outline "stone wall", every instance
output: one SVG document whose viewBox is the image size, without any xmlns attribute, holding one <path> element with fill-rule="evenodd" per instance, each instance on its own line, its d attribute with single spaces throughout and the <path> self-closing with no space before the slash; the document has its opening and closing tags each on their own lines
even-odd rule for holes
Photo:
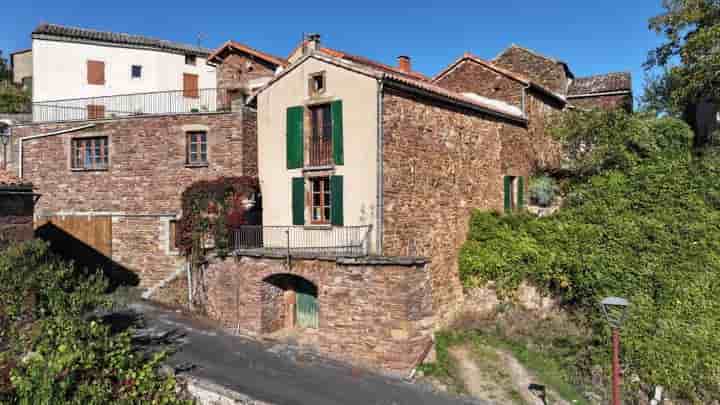
<svg viewBox="0 0 720 405">
<path fill-rule="evenodd" d="M 282 320 L 262 315 L 273 313 L 283 296 L 278 290 L 268 294 L 268 284 L 265 279 L 276 274 L 293 274 L 311 282 L 318 288 L 319 328 L 315 331 L 307 330 L 316 335 L 318 352 L 337 359 L 372 368 L 378 368 L 392 372 L 405 373 L 415 365 L 430 343 L 433 319 L 428 270 L 423 260 L 362 259 L 328 260 L 293 258 L 288 269 L 286 258 L 231 257 L 225 260 L 212 259 L 204 273 L 207 300 L 206 311 L 211 318 L 218 320 L 227 328 L 239 327 L 242 333 L 257 335 L 275 329 Z"/>
<path fill-rule="evenodd" d="M 275 67 L 265 61 L 247 55 L 235 54 L 230 54 L 216 67 L 217 87 L 231 90 L 244 90 L 251 80 L 267 77 L 273 78 Z"/>
<path fill-rule="evenodd" d="M 494 64 L 514 72 L 519 73 L 555 92 L 561 94 L 566 94 L 568 87 L 568 76 L 562 63 L 542 56 L 521 47 L 513 45 L 492 61 Z"/>
<path fill-rule="evenodd" d="M 66 215 L 112 215 L 112 261 L 138 274 L 141 287 L 151 287 L 177 269 L 181 262 L 170 243 L 170 222 L 181 214 L 181 194 L 190 185 L 201 180 L 209 180 L 224 176 L 257 175 L 257 153 L 254 110 L 244 107 L 241 111 L 230 113 L 196 114 L 136 117 L 102 121 L 34 124 L 14 127 L 13 134 L 15 138 L 81 127 L 90 124 L 96 124 L 93 128 L 23 141 L 23 180 L 34 183 L 37 191 L 43 195 L 36 207 L 36 216 Z M 90 171 L 74 170 L 70 167 L 71 139 L 86 136 L 109 136 L 109 166 L 107 170 Z M 186 164 L 186 131 L 206 129 L 208 144 L 208 164 L 204 166 L 191 166 Z"/>
<path fill-rule="evenodd" d="M 466 92 L 472 92 L 482 96 L 502 101 L 521 108 L 522 102 L 522 93 L 525 86 L 521 83 L 482 65 L 470 59 L 465 59 L 456 66 L 435 83 L 450 90 L 461 93 Z"/>
<path fill-rule="evenodd" d="M 622 109 L 628 112 L 632 112 L 633 108 L 633 100 L 631 94 L 617 94 L 613 95 L 605 95 L 582 97 L 574 97 L 569 99 L 570 104 L 579 108 L 592 109 L 597 108 L 605 110 Z"/>
<path fill-rule="evenodd" d="M 0 248 L 11 242 L 19 242 L 29 240 L 33 238 L 33 214 L 34 198 L 32 193 L 32 189 L 24 188 L 4 188 L 0 184 Z"/>
</svg>

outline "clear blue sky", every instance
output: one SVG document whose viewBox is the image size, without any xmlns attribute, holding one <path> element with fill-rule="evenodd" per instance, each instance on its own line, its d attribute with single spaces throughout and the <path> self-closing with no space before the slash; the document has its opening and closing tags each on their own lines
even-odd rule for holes
<svg viewBox="0 0 720 405">
<path fill-rule="evenodd" d="M 648 51 L 662 40 L 647 28 L 648 18 L 661 12 L 660 0 L 522 0 L 429 2 L 400 0 L 372 0 L 348 2 L 320 0 L 312 1 L 204 1 L 134 0 L 90 2 L 86 0 L 26 0 L 8 2 L 2 8 L 0 47 L 4 54 L 30 46 L 30 34 L 34 27 L 43 22 L 138 34 L 196 44 L 198 32 L 206 35 L 201 45 L 213 48 L 230 38 L 283 57 L 299 42 L 302 32 L 319 32 L 325 45 L 394 65 L 396 56 L 402 54 L 411 55 L 415 69 L 431 76 L 464 52 L 469 51 L 489 60 L 512 42 L 567 62 L 577 76 L 627 70 L 633 73 L 635 96 L 641 94 L 644 73 L 641 66 Z"/>
</svg>

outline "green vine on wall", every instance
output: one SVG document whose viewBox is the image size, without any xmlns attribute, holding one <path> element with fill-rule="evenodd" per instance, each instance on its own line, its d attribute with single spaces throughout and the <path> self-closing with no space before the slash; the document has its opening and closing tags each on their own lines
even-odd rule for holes
<svg viewBox="0 0 720 405">
<path fill-rule="evenodd" d="M 190 185 L 181 195 L 183 214 L 177 225 L 176 238 L 176 245 L 179 251 L 190 259 L 191 265 L 196 265 L 204 256 L 209 240 L 219 256 L 226 256 L 231 247 L 231 234 L 232 230 L 247 223 L 247 208 L 244 202 L 259 192 L 259 184 L 257 178 L 245 176 L 239 177 L 221 177 L 214 180 L 197 182 Z"/>
</svg>

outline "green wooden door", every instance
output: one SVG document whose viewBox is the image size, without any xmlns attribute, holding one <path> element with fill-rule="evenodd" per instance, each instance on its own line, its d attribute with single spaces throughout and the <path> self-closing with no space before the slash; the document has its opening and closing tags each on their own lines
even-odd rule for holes
<svg viewBox="0 0 720 405">
<path fill-rule="evenodd" d="M 296 294 L 296 318 L 298 327 L 309 328 L 318 328 L 319 324 L 318 317 L 318 306 L 317 297 L 307 292 L 297 291 Z"/>
</svg>

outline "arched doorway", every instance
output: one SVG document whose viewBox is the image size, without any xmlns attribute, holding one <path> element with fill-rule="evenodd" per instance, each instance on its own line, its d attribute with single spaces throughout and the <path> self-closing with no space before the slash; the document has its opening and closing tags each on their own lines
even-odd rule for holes
<svg viewBox="0 0 720 405">
<path fill-rule="evenodd" d="M 262 313 L 261 329 L 265 332 L 274 332 L 283 328 L 319 328 L 319 320 L 318 289 L 314 283 L 300 276 L 282 273 L 270 275 L 263 280 L 261 293 Z"/>
</svg>

